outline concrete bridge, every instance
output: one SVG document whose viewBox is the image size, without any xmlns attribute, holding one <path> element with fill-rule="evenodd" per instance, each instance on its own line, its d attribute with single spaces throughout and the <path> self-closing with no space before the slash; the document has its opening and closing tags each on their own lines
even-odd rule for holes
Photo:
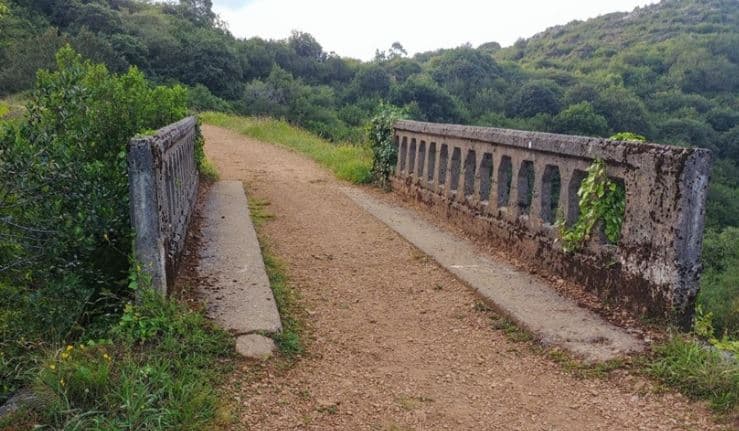
<svg viewBox="0 0 739 431">
<path fill-rule="evenodd" d="M 467 232 L 529 263 L 538 270 L 564 277 L 597 292 L 604 299 L 626 304 L 638 315 L 669 317 L 689 327 L 699 286 L 700 262 L 705 206 L 711 158 L 709 150 L 511 130 L 402 121 L 395 125 L 395 138 L 399 153 L 393 184 L 395 190 L 426 204 L 430 210 L 463 228 Z M 596 158 L 605 161 L 608 176 L 625 186 L 626 200 L 624 219 L 618 244 L 610 244 L 603 234 L 597 234 L 578 252 L 565 252 L 554 224 L 558 212 L 571 225 L 578 217 L 578 190 L 588 167 Z"/>
<path fill-rule="evenodd" d="M 675 394 L 644 395 L 644 378 L 623 373 L 617 381 L 583 381 L 563 372 L 544 357 L 525 349 L 490 326 L 511 330 L 506 319 L 512 319 L 550 349 L 563 348 L 588 361 L 612 360 L 640 350 L 649 342 L 650 332 L 630 318 L 599 308 L 599 297 L 629 308 L 634 316 L 653 315 L 688 320 L 697 288 L 709 154 L 701 150 L 494 129 L 402 121 L 395 125 L 399 155 L 391 193 L 339 183 L 333 176 L 299 154 L 215 127 L 205 125 L 206 152 L 227 182 L 212 188 L 199 208 L 192 205 L 190 192 L 181 208 L 202 213 L 205 238 L 231 244 L 220 252 L 198 250 L 202 261 L 221 261 L 219 289 L 203 291 L 204 301 L 237 307 L 214 306 L 216 320 L 229 313 L 249 319 L 249 304 L 265 303 L 261 262 L 240 258 L 260 249 L 249 226 L 231 227 L 249 219 L 240 183 L 249 198 L 268 203 L 274 218 L 261 229 L 261 235 L 285 263 L 291 283 L 300 293 L 310 337 L 309 352 L 290 372 L 270 377 L 269 384 L 247 384 L 240 396 L 250 400 L 240 409 L 244 425 L 261 429 L 420 429 L 634 429 L 713 428 L 704 409 Z M 595 158 L 605 161 L 609 176 L 623 182 L 626 189 L 626 212 L 620 243 L 609 244 L 597 236 L 577 253 L 564 253 L 552 223 L 558 211 L 570 221 L 577 217 L 575 195 L 586 169 Z M 167 268 L 175 268 L 184 235 L 169 227 L 171 191 L 188 182 L 181 179 L 159 188 L 158 206 L 144 206 L 158 222 L 163 263 L 145 264 L 146 270 L 163 270 L 159 286 L 166 291 Z M 156 161 L 177 143 L 153 150 L 152 177 L 166 185 L 168 172 L 183 172 L 171 163 Z M 272 312 L 251 327 L 228 327 L 237 335 L 250 335 L 281 330 Z M 190 133 L 171 134 L 189 150 Z M 676 418 L 674 424 L 665 424 L 664 417 Z"/>
</svg>

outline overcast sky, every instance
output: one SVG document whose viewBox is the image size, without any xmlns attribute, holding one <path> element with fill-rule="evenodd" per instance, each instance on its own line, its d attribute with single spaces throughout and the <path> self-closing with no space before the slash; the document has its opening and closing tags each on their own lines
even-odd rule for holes
<svg viewBox="0 0 739 431">
<path fill-rule="evenodd" d="M 340 55 L 368 60 L 373 57 L 376 49 L 387 50 L 394 41 L 399 41 L 411 55 L 417 52 L 458 46 L 468 42 L 474 46 L 494 40 L 504 46 L 509 46 L 519 38 L 531 36 L 549 27 L 577 19 L 581 20 L 616 11 L 630 11 L 637 7 L 657 2 L 653 0 L 457 0 L 449 1 L 413 0 L 214 0 L 214 10 L 226 21 L 231 32 L 239 38 L 257 36 L 268 39 L 282 39 L 288 37 L 292 29 L 304 31 L 313 35 L 328 53 L 333 51 Z"/>
</svg>

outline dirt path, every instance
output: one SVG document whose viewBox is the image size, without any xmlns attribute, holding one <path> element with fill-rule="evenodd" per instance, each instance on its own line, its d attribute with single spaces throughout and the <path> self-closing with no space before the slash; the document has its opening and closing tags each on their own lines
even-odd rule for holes
<svg viewBox="0 0 739 431">
<path fill-rule="evenodd" d="M 489 312 L 478 311 L 474 294 L 456 279 L 354 203 L 340 191 L 332 175 L 301 155 L 211 126 L 203 126 L 207 155 L 216 163 L 222 178 L 244 180 L 250 198 L 266 199 L 275 218 L 262 228 L 275 253 L 285 261 L 292 285 L 300 292 L 308 317 L 310 338 L 307 355 L 286 371 L 267 364 L 261 379 L 247 379 L 249 365 L 235 376 L 234 392 L 238 429 L 265 430 L 607 430 L 716 429 L 706 409 L 675 394 L 654 394 L 645 380 L 617 370 L 609 379 L 578 379 L 553 362 L 533 352 L 525 343 L 512 343 L 501 330 L 492 330 Z"/>
</svg>

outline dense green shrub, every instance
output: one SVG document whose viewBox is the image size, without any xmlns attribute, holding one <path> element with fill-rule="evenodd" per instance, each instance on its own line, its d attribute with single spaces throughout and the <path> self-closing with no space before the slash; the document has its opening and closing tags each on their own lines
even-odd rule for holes
<svg viewBox="0 0 739 431">
<path fill-rule="evenodd" d="M 6 361 L 13 357 L 18 343 L 27 343 L 26 350 L 33 351 L 44 345 L 102 331 L 114 319 L 120 304 L 119 296 L 128 296 L 127 280 L 132 234 L 129 219 L 128 183 L 125 146 L 129 139 L 141 131 L 155 129 L 181 118 L 186 114 L 186 91 L 181 87 L 153 87 L 135 67 L 122 75 L 113 75 L 103 66 L 84 61 L 70 47 L 64 47 L 56 55 L 56 72 L 41 71 L 27 107 L 27 117 L 17 125 L 7 125 L 0 128 L 0 242 L 0 318 L 3 334 L 1 347 Z M 0 392 L 0 399 L 6 396 L 14 384 Z"/>
<path fill-rule="evenodd" d="M 371 144 L 373 155 L 373 160 L 372 171 L 373 179 L 380 187 L 385 188 L 389 187 L 389 178 L 396 164 L 398 155 L 398 149 L 394 141 L 394 131 L 393 127 L 396 121 L 402 118 L 403 112 L 399 109 L 389 105 L 384 105 L 376 116 L 372 118 L 367 127 L 367 139 Z"/>
</svg>

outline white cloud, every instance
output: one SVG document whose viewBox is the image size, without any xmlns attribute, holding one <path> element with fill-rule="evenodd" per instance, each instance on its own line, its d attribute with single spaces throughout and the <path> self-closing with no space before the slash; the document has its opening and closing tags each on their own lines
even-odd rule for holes
<svg viewBox="0 0 739 431">
<path fill-rule="evenodd" d="M 322 45 L 324 50 L 365 60 L 372 58 L 376 49 L 386 50 L 395 41 L 400 41 L 410 54 L 441 48 L 455 47 L 468 42 L 475 46 L 493 40 L 504 46 L 511 45 L 517 38 L 531 36 L 549 27 L 578 19 L 582 20 L 606 13 L 631 10 L 635 7 L 655 3 L 655 0 L 601 0 L 593 1 L 571 0 L 522 0 L 496 1 L 456 0 L 452 2 L 385 0 L 359 1 L 343 0 L 215 0 L 214 10 L 227 22 L 232 33 L 239 38 L 257 36 L 269 39 L 281 39 L 289 36 L 291 30 L 301 30 L 312 34 Z"/>
</svg>

